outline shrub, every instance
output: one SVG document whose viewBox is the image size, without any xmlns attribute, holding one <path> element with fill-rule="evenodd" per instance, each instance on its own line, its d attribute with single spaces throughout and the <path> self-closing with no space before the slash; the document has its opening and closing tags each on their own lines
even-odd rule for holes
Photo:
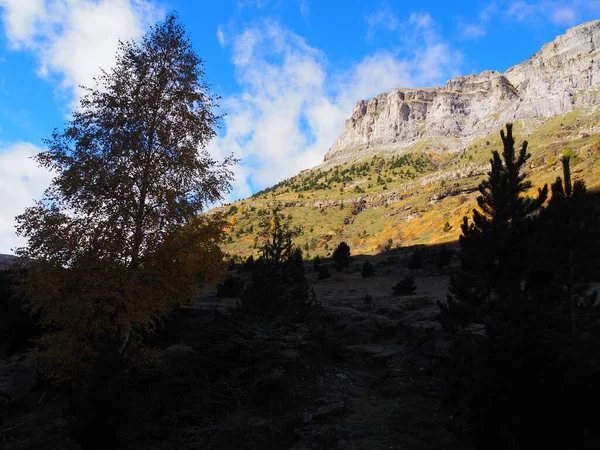
<svg viewBox="0 0 600 450">
<path fill-rule="evenodd" d="M 350 248 L 345 242 L 341 242 L 338 246 L 333 253 L 332 257 L 335 263 L 336 269 L 338 271 L 345 267 L 349 265 L 351 259 L 350 256 Z"/>
<path fill-rule="evenodd" d="M 374 271 L 374 267 L 369 261 L 365 261 L 362 266 L 361 272 L 361 276 L 366 278 L 371 276 L 374 275 L 375 269 Z"/>
<path fill-rule="evenodd" d="M 0 270 L 0 359 L 11 356 L 14 354 L 26 351 L 34 339 L 40 335 L 41 329 L 39 322 L 39 314 L 32 317 L 23 307 L 22 299 L 13 290 L 18 284 L 18 278 L 25 273 L 17 270 L 11 269 L 9 270 Z"/>
<path fill-rule="evenodd" d="M 396 295 L 408 295 L 412 294 L 416 290 L 416 286 L 414 281 L 414 277 L 412 274 L 408 274 L 401 279 L 397 284 L 392 287 L 393 293 Z"/>
<path fill-rule="evenodd" d="M 440 251 L 436 260 L 436 264 L 438 268 L 441 268 L 447 266 L 450 262 L 450 256 L 451 256 L 445 245 L 441 246 Z"/>
<path fill-rule="evenodd" d="M 242 266 L 242 270 L 245 271 L 251 272 L 253 269 L 255 261 L 254 262 L 254 258 L 251 254 L 246 260 Z"/>
<path fill-rule="evenodd" d="M 217 298 L 230 297 L 237 297 L 241 292 L 244 286 L 244 282 L 237 277 L 233 276 L 230 276 L 227 278 L 217 286 Z"/>
<path fill-rule="evenodd" d="M 373 298 L 370 294 L 366 294 L 363 298 L 363 302 L 365 305 L 369 305 L 373 303 Z"/>
<path fill-rule="evenodd" d="M 329 266 L 324 265 L 323 266 L 319 266 L 318 271 L 318 280 L 326 279 L 331 277 L 328 267 Z"/>
<path fill-rule="evenodd" d="M 422 249 L 415 249 L 410 259 L 407 264 L 407 267 L 412 270 L 418 269 L 422 268 L 423 264 L 423 253 Z"/>
<path fill-rule="evenodd" d="M 321 265 L 321 260 L 319 256 L 318 255 L 314 257 L 313 264 L 313 269 L 316 271 L 320 270 L 319 269 L 320 263 Z"/>
</svg>

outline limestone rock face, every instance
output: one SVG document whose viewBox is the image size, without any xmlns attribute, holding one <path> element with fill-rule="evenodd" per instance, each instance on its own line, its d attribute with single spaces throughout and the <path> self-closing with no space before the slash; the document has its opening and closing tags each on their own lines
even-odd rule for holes
<svg viewBox="0 0 600 450">
<path fill-rule="evenodd" d="M 362 100 L 357 103 L 341 134 L 325 156 L 325 161 L 334 163 L 357 159 L 382 151 L 399 153 L 422 139 L 444 142 L 444 146 L 450 150 L 457 150 L 479 137 L 484 136 L 502 127 L 506 122 L 516 119 L 545 118 L 568 112 L 578 107 L 595 104 L 600 86 L 600 19 L 574 27 L 544 46 L 528 60 L 509 69 L 505 73 L 486 71 L 478 75 L 462 76 L 450 79 L 444 87 L 413 89 L 393 89 L 368 101 Z"/>
</svg>

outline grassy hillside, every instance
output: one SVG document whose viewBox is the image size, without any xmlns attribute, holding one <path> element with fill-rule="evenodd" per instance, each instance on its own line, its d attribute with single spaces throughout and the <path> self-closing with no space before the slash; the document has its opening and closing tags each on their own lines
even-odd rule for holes
<svg viewBox="0 0 600 450">
<path fill-rule="evenodd" d="M 225 214 L 230 225 L 227 230 L 225 249 L 232 257 L 243 258 L 256 253 L 260 242 L 260 217 L 266 215 L 271 207 L 278 205 L 294 224 L 302 227 L 304 233 L 296 240 L 308 257 L 328 255 L 340 241 L 347 241 L 354 254 L 374 254 L 386 249 L 417 244 L 433 244 L 457 240 L 462 219 L 474 207 L 478 183 L 486 176 L 492 151 L 503 149 L 498 129 L 492 134 L 476 141 L 459 152 L 448 152 L 442 142 L 438 144 L 419 142 L 400 155 L 381 154 L 353 163 L 344 163 L 338 166 L 324 165 L 301 173 L 247 199 L 220 207 L 212 211 Z M 518 146 L 526 138 L 529 143 L 529 169 L 534 188 L 550 183 L 561 173 L 560 155 L 566 148 L 574 153 L 572 168 L 576 179 L 584 179 L 589 188 L 600 188 L 600 107 L 582 108 L 553 118 L 515 121 L 514 132 Z"/>
</svg>

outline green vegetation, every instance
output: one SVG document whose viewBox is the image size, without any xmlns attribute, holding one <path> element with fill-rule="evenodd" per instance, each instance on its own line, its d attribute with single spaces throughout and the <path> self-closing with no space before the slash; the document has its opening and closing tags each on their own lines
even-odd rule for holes
<svg viewBox="0 0 600 450">
<path fill-rule="evenodd" d="M 356 254 L 373 254 L 384 250 L 390 238 L 396 246 L 405 246 L 449 242 L 457 239 L 461 231 L 462 217 L 467 214 L 476 196 L 476 187 L 484 178 L 492 151 L 503 144 L 497 132 L 479 139 L 459 152 L 431 150 L 441 146 L 436 142 L 428 141 L 412 147 L 399 155 L 375 155 L 360 161 L 331 167 L 327 166 L 306 171 L 246 200 L 258 209 L 265 209 L 270 202 L 283 204 L 282 209 L 292 214 L 296 223 L 305 229 L 304 235 L 296 239 L 303 249 L 307 244 L 312 255 L 328 256 L 324 245 L 332 239 L 347 242 Z M 552 183 L 559 169 L 558 161 L 564 149 L 569 148 L 574 157 L 571 164 L 575 178 L 584 174 L 589 188 L 600 187 L 600 147 L 598 133 L 579 133 L 581 129 L 591 128 L 600 121 L 600 112 L 577 110 L 563 115 L 543 120 L 517 121 L 513 127 L 514 133 L 523 136 L 526 130 L 531 156 L 527 168 L 533 189 Z M 244 258 L 256 251 L 255 242 L 257 217 L 244 212 L 235 216 L 240 222 L 226 232 L 234 238 L 224 247 L 230 255 Z M 253 232 L 247 232 L 251 225 L 255 227 Z M 360 203 L 361 199 L 365 199 L 364 207 Z M 343 200 L 344 208 L 338 207 Z"/>
</svg>

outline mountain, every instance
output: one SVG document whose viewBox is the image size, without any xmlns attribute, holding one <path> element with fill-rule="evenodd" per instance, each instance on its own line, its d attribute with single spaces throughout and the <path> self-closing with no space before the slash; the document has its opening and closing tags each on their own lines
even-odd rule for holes
<svg viewBox="0 0 600 450">
<path fill-rule="evenodd" d="M 425 139 L 453 150 L 458 150 L 501 127 L 507 122 L 519 119 L 546 118 L 573 111 L 579 107 L 592 105 L 598 100 L 600 75 L 600 19 L 574 27 L 545 46 L 528 60 L 509 69 L 505 73 L 486 71 L 480 74 L 451 78 L 444 87 L 421 89 L 394 89 L 367 101 L 358 101 L 350 118 L 345 122 L 343 131 L 325 156 L 325 161 L 334 164 L 363 158 L 380 152 L 397 153 Z"/>
<path fill-rule="evenodd" d="M 506 122 L 512 122 L 517 143 L 526 138 L 532 155 L 528 169 L 534 188 L 553 181 L 560 173 L 559 155 L 567 148 L 574 156 L 572 167 L 575 178 L 583 178 L 589 189 L 600 188 L 600 19 L 574 27 L 544 46 L 530 58 L 504 72 L 486 71 L 480 74 L 452 78 L 443 87 L 414 89 L 393 89 L 370 100 L 359 101 L 339 136 L 325 155 L 323 164 L 257 193 L 251 198 L 215 209 L 211 213 L 223 213 L 229 221 L 225 248 L 232 256 L 245 257 L 255 252 L 260 243 L 260 221 L 276 203 L 294 223 L 303 227 L 305 233 L 296 240 L 308 256 L 327 255 L 341 240 L 349 243 L 354 253 L 375 253 L 390 247 L 436 243 L 455 240 L 460 232 L 462 217 L 469 214 L 475 203 L 477 186 L 487 173 L 492 150 L 502 150 L 499 132 Z"/>
</svg>

